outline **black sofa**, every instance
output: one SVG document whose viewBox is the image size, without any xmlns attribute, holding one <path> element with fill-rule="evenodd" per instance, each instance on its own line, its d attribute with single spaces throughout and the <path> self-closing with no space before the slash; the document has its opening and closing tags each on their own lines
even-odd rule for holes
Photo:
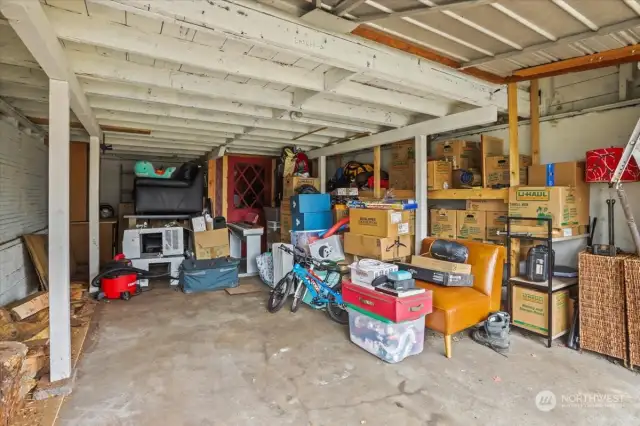
<svg viewBox="0 0 640 426">
<path fill-rule="evenodd" d="M 201 212 L 203 207 L 204 181 L 204 168 L 198 164 L 189 162 L 181 165 L 174 173 L 170 179 L 160 179 L 136 177 L 134 183 L 135 210 L 136 214 L 189 214 Z"/>
</svg>

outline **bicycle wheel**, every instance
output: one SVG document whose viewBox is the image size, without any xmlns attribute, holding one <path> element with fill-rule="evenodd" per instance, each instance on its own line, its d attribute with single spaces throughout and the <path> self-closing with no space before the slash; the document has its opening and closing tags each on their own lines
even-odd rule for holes
<svg viewBox="0 0 640 426">
<path fill-rule="evenodd" d="M 326 309 L 329 316 L 332 320 L 338 323 L 344 325 L 348 325 L 349 321 L 348 313 L 346 309 L 346 305 L 343 303 L 338 303 L 333 295 L 329 294 L 328 296 L 329 300 Z M 341 284 L 338 284 L 332 288 L 336 293 L 341 294 Z"/>
<path fill-rule="evenodd" d="M 279 281 L 271 292 L 267 305 L 267 309 L 270 313 L 274 313 L 279 311 L 284 305 L 289 295 L 291 290 L 291 286 L 293 282 L 291 273 L 288 273 Z"/>
<path fill-rule="evenodd" d="M 303 295 L 304 291 L 306 288 L 304 284 L 300 279 L 296 279 L 295 281 L 297 281 L 297 286 L 295 287 L 292 304 L 291 307 L 291 312 L 294 313 L 298 310 L 302 302 Z"/>
</svg>

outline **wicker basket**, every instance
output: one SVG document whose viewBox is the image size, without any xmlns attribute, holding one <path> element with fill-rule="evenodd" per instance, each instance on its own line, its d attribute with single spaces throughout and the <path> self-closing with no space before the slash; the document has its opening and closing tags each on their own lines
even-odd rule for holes
<svg viewBox="0 0 640 426">
<path fill-rule="evenodd" d="M 625 314 L 625 301 L 624 260 L 629 257 L 625 255 L 613 257 L 599 256 L 584 252 L 579 254 L 579 280 L 580 344 L 581 348 L 607 355 L 627 361 L 627 342 Z"/>
<path fill-rule="evenodd" d="M 624 261 L 625 275 L 626 298 L 627 318 L 627 325 L 629 336 L 629 346 L 630 362 L 632 366 L 640 366 L 640 259 L 637 257 L 629 257 Z"/>
</svg>

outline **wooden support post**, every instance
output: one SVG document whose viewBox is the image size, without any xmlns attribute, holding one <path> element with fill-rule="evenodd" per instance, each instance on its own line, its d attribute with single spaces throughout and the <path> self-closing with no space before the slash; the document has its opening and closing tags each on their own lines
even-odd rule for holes
<svg viewBox="0 0 640 426">
<path fill-rule="evenodd" d="M 49 230 L 48 245 L 48 266 L 50 301 L 50 377 L 51 382 L 69 378 L 71 374 L 70 292 L 70 216 L 69 191 L 70 141 L 70 101 L 68 82 L 50 79 L 49 88 L 49 168 L 48 197 L 49 201 L 48 226 Z"/>
<path fill-rule="evenodd" d="M 320 191 L 322 194 L 326 193 L 326 183 L 327 179 L 326 174 L 326 156 L 321 156 L 318 161 L 319 173 L 320 187 Z"/>
<path fill-rule="evenodd" d="M 222 216 L 227 217 L 228 213 L 227 211 L 228 207 L 228 198 L 227 200 L 228 194 L 228 156 L 224 155 L 222 158 L 222 201 L 221 205 L 222 210 L 219 214 Z"/>
<path fill-rule="evenodd" d="M 373 149 L 374 159 L 374 165 L 373 163 L 374 171 L 374 198 L 381 198 L 381 189 L 380 185 L 381 173 L 381 147 L 376 145 Z"/>
<path fill-rule="evenodd" d="M 536 165 L 540 164 L 540 117 L 539 102 L 540 98 L 539 93 L 539 81 L 536 79 L 530 82 L 530 113 L 531 121 L 530 125 L 531 143 L 532 164 Z"/>
<path fill-rule="evenodd" d="M 212 210 L 211 213 L 212 217 L 216 217 L 215 206 L 215 189 L 216 184 L 215 180 L 216 170 L 216 161 L 218 161 L 214 158 L 208 160 L 208 185 L 207 189 L 208 197 L 210 201 Z"/>
<path fill-rule="evenodd" d="M 415 198 L 417 203 L 417 207 L 415 221 L 415 253 L 420 254 L 421 250 L 422 240 L 427 237 L 428 224 L 427 205 L 427 136 L 425 135 L 415 136 L 415 144 L 414 148 L 415 158 Z"/>
<path fill-rule="evenodd" d="M 520 181 L 519 170 L 519 153 L 518 130 L 518 121 L 517 96 L 518 96 L 516 83 L 508 83 L 508 98 L 509 138 L 509 154 L 510 176 L 510 186 L 518 186 Z"/>
<path fill-rule="evenodd" d="M 100 202 L 99 198 L 100 188 L 99 182 L 100 178 L 100 139 L 96 136 L 91 136 L 89 144 L 89 272 L 90 282 L 98 275 L 100 266 L 100 245 L 99 240 L 100 220 L 99 207 Z M 90 292 L 95 292 L 99 290 L 97 287 L 90 286 Z"/>
<path fill-rule="evenodd" d="M 519 171 L 519 151 L 518 128 L 517 93 L 517 83 L 509 83 L 508 88 L 508 98 L 509 136 L 510 186 L 518 186 L 520 182 Z M 511 275 L 516 277 L 519 273 L 519 261 L 520 241 L 517 239 L 512 239 L 511 244 L 512 258 L 511 267 Z"/>
<path fill-rule="evenodd" d="M 270 203 L 271 207 L 276 207 L 275 194 L 276 183 L 275 178 L 275 171 L 277 166 L 277 162 L 275 158 L 273 158 L 271 162 L 271 184 L 270 199 Z"/>
</svg>

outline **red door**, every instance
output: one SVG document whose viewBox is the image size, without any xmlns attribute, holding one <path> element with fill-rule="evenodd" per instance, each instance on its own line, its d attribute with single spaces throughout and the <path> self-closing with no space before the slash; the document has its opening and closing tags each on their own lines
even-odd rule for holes
<svg viewBox="0 0 640 426">
<path fill-rule="evenodd" d="M 227 222 L 236 222 L 245 220 L 246 215 L 251 212 L 258 214 L 260 218 L 259 223 L 265 226 L 263 207 L 270 206 L 271 188 L 272 182 L 271 169 L 272 159 L 267 157 L 228 156 L 228 174 L 227 203 L 228 207 L 227 216 Z"/>
</svg>

